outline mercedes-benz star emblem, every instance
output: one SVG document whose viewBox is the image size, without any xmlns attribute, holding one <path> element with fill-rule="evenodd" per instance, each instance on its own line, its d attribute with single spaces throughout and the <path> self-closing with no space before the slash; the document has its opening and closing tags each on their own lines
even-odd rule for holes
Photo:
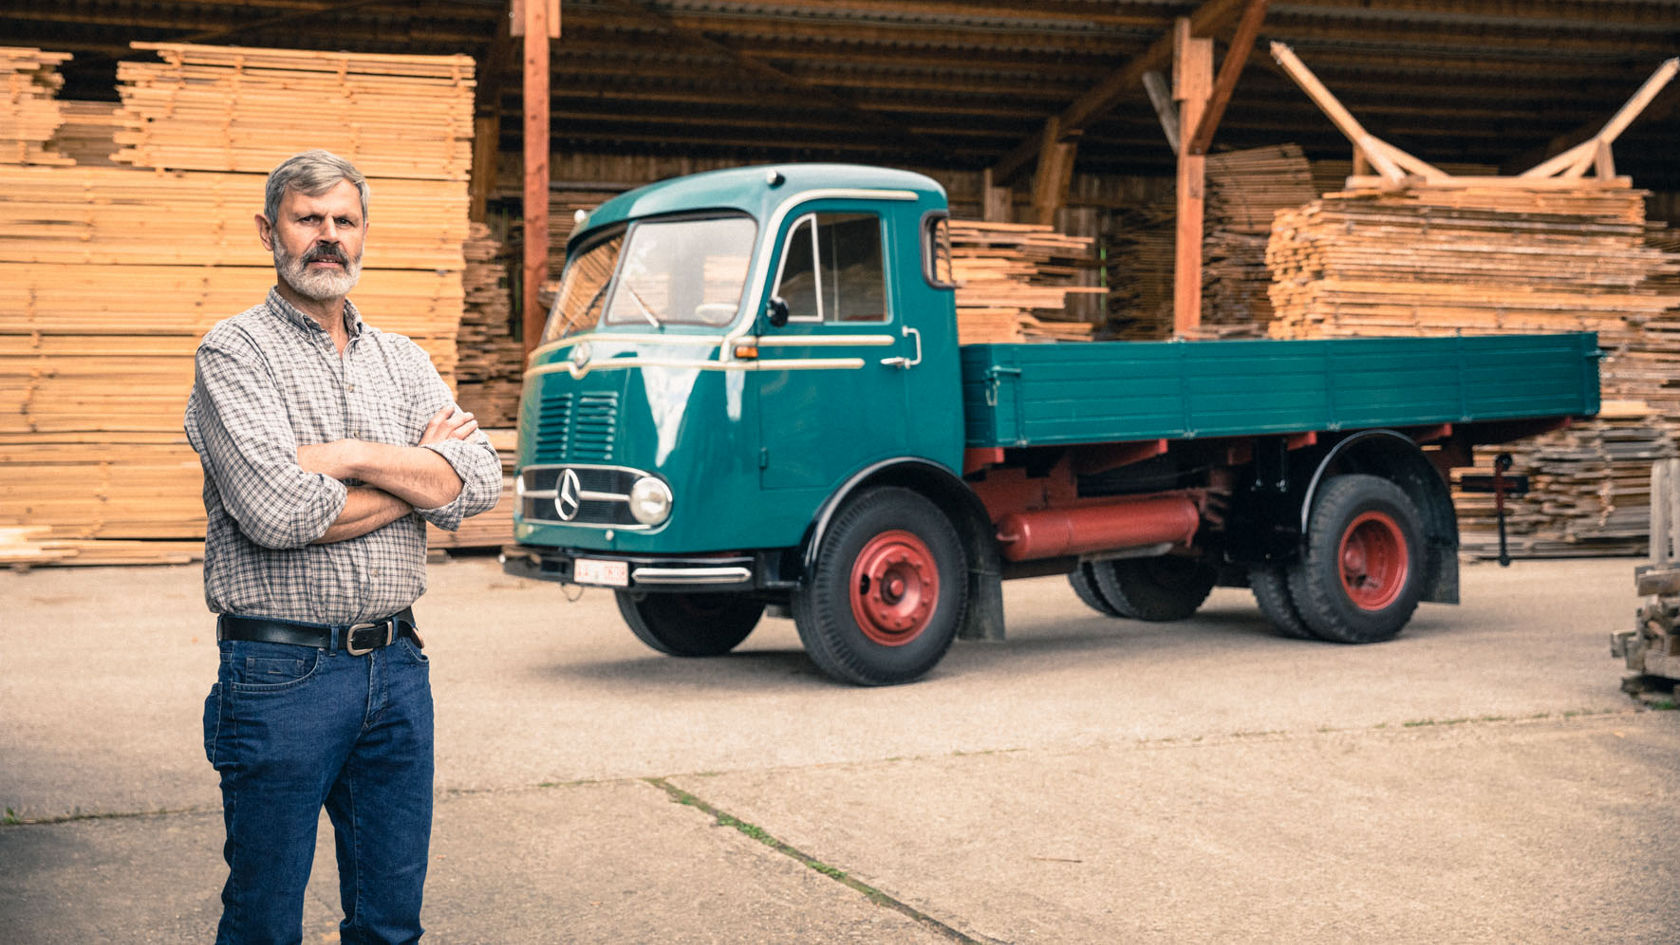
<svg viewBox="0 0 1680 945">
<path fill-rule="evenodd" d="M 569 522 L 576 518 L 581 508 L 581 482 L 575 470 L 567 468 L 562 475 L 556 499 L 556 509 L 561 520 Z"/>
</svg>

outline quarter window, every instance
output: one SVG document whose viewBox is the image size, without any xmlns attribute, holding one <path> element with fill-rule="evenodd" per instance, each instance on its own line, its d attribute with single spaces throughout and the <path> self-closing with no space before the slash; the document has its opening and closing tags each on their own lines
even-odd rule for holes
<svg viewBox="0 0 1680 945">
<path fill-rule="evenodd" d="M 790 320 L 816 322 L 881 322 L 887 320 L 886 287 L 880 218 L 873 213 L 811 213 L 797 220 L 784 247 L 781 273 L 776 294 L 788 304 Z"/>
</svg>

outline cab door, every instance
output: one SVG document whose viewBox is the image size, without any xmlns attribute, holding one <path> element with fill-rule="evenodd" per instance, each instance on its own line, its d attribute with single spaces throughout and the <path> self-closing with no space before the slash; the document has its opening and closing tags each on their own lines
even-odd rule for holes
<svg viewBox="0 0 1680 945">
<path fill-rule="evenodd" d="M 778 237 L 780 245 L 766 297 L 786 305 L 787 323 L 775 328 L 760 314 L 758 369 L 749 375 L 755 379 L 762 439 L 759 459 L 763 489 L 811 489 L 824 495 L 852 472 L 877 460 L 905 454 L 908 436 L 907 377 L 916 370 L 920 345 L 915 333 L 902 330 L 904 313 L 896 312 L 890 231 L 881 208 L 860 202 L 820 201 L 787 216 Z"/>
</svg>

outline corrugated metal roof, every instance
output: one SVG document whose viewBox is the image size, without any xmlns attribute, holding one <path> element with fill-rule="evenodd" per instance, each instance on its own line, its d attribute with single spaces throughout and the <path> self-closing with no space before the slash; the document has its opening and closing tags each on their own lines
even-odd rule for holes
<svg viewBox="0 0 1680 945">
<path fill-rule="evenodd" d="M 1088 90 L 1141 54 L 1199 4 L 1140 0 L 928 0 L 563 0 L 564 36 L 552 46 L 554 147 L 585 151 L 649 151 L 758 160 L 857 160 L 968 168 L 992 166 Z M 1680 52 L 1680 2 L 1673 0 L 1299 0 L 1271 5 L 1256 49 L 1216 138 L 1216 148 L 1298 141 L 1313 156 L 1346 156 L 1347 142 L 1263 53 L 1265 40 L 1287 42 L 1370 130 L 1435 163 L 1508 165 L 1539 156 L 1553 139 L 1608 118 L 1662 60 Z M 138 2 L 115 0 L 5 0 L 0 42 L 74 52 L 79 58 L 65 67 L 68 97 L 110 97 L 115 57 L 130 57 L 129 40 L 174 40 L 380 52 L 471 53 L 490 66 L 483 77 L 503 115 L 503 148 L 517 151 L 521 84 L 517 54 L 495 57 L 495 34 L 506 13 L 506 0 L 286 0 Z M 1117 173 L 1167 174 L 1172 161 L 1140 83 L 1083 129 L 1077 167 Z M 1617 166 L 1643 186 L 1679 191 L 1680 88 L 1664 94 L 1616 145 Z M 1215 32 L 1220 56 L 1232 27 Z"/>
</svg>

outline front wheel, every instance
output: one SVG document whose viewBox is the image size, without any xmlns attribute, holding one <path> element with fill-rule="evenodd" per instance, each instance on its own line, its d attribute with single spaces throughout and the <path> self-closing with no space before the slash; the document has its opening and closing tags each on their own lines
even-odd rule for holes
<svg viewBox="0 0 1680 945">
<path fill-rule="evenodd" d="M 859 685 L 882 685 L 913 681 L 932 669 L 950 648 L 967 606 L 967 564 L 965 550 L 953 525 L 939 508 L 920 494 L 904 488 L 888 487 L 869 490 L 849 500 L 832 522 L 819 547 L 816 564 L 793 598 L 793 616 L 804 648 L 821 670 L 839 680 Z"/>
<path fill-rule="evenodd" d="M 620 612 L 636 636 L 655 651 L 679 657 L 706 657 L 726 654 L 745 639 L 761 620 L 764 603 L 731 593 L 658 593 L 646 594 L 621 590 L 614 592 Z"/>
<path fill-rule="evenodd" d="M 1368 475 L 1342 475 L 1329 480 L 1314 503 L 1304 556 L 1289 571 L 1289 593 L 1303 622 L 1317 637 L 1334 642 L 1361 644 L 1392 640 L 1407 623 L 1421 598 L 1425 549 L 1420 514 L 1406 493 L 1391 481 Z"/>
</svg>

